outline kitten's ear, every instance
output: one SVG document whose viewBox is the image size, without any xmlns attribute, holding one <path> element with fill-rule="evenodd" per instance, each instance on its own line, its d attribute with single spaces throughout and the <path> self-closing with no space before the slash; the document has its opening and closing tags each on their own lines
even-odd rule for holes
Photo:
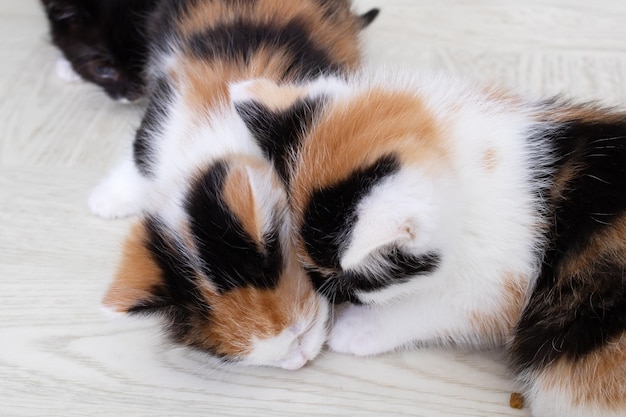
<svg viewBox="0 0 626 417">
<path fill-rule="evenodd" d="M 155 312 L 172 304 L 164 294 L 165 284 L 162 277 L 162 271 L 154 259 L 148 247 L 148 237 L 145 223 L 141 222 L 133 226 L 125 242 L 122 258 L 113 282 L 109 287 L 102 301 L 103 307 L 115 313 L 132 313 L 146 311 Z"/>
<path fill-rule="evenodd" d="M 361 201 L 356 216 L 357 220 L 349 234 L 350 238 L 341 257 L 341 264 L 344 269 L 356 266 L 371 255 L 376 255 L 391 248 L 397 248 L 408 253 L 428 252 L 434 247 L 440 246 L 438 229 L 445 229 L 440 223 L 439 206 L 433 202 L 433 185 L 428 181 L 414 179 L 420 175 L 416 174 L 401 176 L 381 187 Z"/>
<path fill-rule="evenodd" d="M 274 218 L 286 204 L 286 199 L 283 186 L 269 162 L 258 160 L 250 160 L 231 165 L 222 189 L 222 196 L 227 207 L 239 220 L 246 233 L 259 241 L 263 241 L 263 235 Z"/>
<path fill-rule="evenodd" d="M 411 246 L 417 237 L 418 229 L 417 220 L 410 218 L 403 218 L 379 217 L 375 223 L 362 222 L 356 225 L 351 233 L 352 237 L 345 252 L 341 256 L 341 266 L 346 269 L 358 266 L 362 263 L 364 259 L 393 247 L 398 248 L 398 247 Z"/>
<path fill-rule="evenodd" d="M 230 89 L 231 99 L 237 112 L 256 141 L 268 159 L 272 161 L 279 174 L 286 184 L 289 180 L 289 171 L 291 165 L 288 160 L 299 145 L 301 137 L 306 132 L 316 116 L 317 112 L 323 107 L 324 97 L 311 97 L 308 93 L 309 86 L 300 86 L 288 84 L 279 85 L 272 81 L 265 79 L 258 79 L 231 85 Z"/>
<path fill-rule="evenodd" d="M 361 24 L 361 28 L 363 29 L 369 26 L 376 18 L 379 14 L 380 13 L 380 9 L 374 8 L 359 16 Z"/>
</svg>

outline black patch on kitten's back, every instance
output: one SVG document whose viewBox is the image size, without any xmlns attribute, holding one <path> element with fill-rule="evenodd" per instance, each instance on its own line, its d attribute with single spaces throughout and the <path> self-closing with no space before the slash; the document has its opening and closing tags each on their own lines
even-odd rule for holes
<svg viewBox="0 0 626 417">
<path fill-rule="evenodd" d="M 263 242 L 257 242 L 253 237 L 248 235 L 237 217 L 228 207 L 222 196 L 222 191 L 228 171 L 228 165 L 224 162 L 217 162 L 197 179 L 190 190 L 185 207 L 193 234 L 202 263 L 203 272 L 222 293 L 237 288 L 250 286 L 263 289 L 275 288 L 283 269 L 282 252 L 278 230 L 279 226 L 276 221 L 263 237 Z"/>
<path fill-rule="evenodd" d="M 322 74 L 340 74 L 344 71 L 341 66 L 333 61 L 327 52 L 317 46 L 313 39 L 305 21 L 301 19 L 294 19 L 285 23 L 254 23 L 239 19 L 231 23 L 221 24 L 193 36 L 188 43 L 192 55 L 200 59 L 209 61 L 222 59 L 232 62 L 240 62 L 247 66 L 252 57 L 264 46 L 276 52 L 285 51 L 289 62 L 282 78 L 294 81 L 304 80 Z"/>
<path fill-rule="evenodd" d="M 298 147 L 302 135 L 312 125 L 319 108 L 323 106 L 324 98 L 306 98 L 295 103 L 288 109 L 277 112 L 273 111 L 256 101 L 237 103 L 236 109 L 257 142 L 263 150 L 266 156 L 271 160 L 285 183 L 289 181 L 290 154 Z"/>
<path fill-rule="evenodd" d="M 623 222 L 626 214 L 626 117 L 614 122 L 588 122 L 577 120 L 567 123 L 550 135 L 557 158 L 555 168 L 558 174 L 576 167 L 575 174 L 568 177 L 564 183 L 556 185 L 564 191 L 553 200 L 551 239 L 535 289 L 518 325 L 512 351 L 513 362 L 519 369 L 543 367 L 562 357 L 575 361 L 621 336 L 626 330 L 626 255 L 609 244 L 599 251 L 596 240 L 601 236 L 610 236 L 617 221 Z M 564 270 L 577 272 L 565 274 Z"/>
</svg>

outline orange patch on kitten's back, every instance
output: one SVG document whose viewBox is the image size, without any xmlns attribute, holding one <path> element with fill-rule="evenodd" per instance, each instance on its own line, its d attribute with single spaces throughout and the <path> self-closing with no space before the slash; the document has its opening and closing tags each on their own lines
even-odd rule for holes
<svg viewBox="0 0 626 417">
<path fill-rule="evenodd" d="M 444 130 L 419 98 L 410 93 L 390 92 L 383 89 L 371 89 L 345 103 L 340 98 L 326 108 L 304 144 L 299 156 L 298 169 L 294 176 L 293 191 L 292 196 L 296 207 L 302 208 L 307 206 L 310 191 L 329 186 L 347 177 L 356 170 L 371 165 L 382 156 L 392 155 L 408 165 L 419 166 L 426 171 L 439 172 L 445 169 L 449 158 L 444 137 Z"/>
<path fill-rule="evenodd" d="M 326 16 L 326 10 L 318 0 L 303 0 L 295 1 L 273 0 L 257 0 L 248 4 L 239 1 L 236 6 L 224 1 L 197 2 L 179 21 L 179 27 L 184 35 L 191 36 L 197 33 L 201 33 L 216 25 L 225 25 L 239 21 L 251 24 L 271 25 L 279 27 L 295 21 L 315 36 L 308 41 L 311 41 L 323 48 L 333 62 L 339 63 L 348 70 L 355 69 L 360 61 L 359 43 L 358 37 L 363 25 L 360 18 L 351 12 L 349 2 L 336 2 L 328 6 L 336 8 L 334 16 L 330 17 Z"/>
</svg>

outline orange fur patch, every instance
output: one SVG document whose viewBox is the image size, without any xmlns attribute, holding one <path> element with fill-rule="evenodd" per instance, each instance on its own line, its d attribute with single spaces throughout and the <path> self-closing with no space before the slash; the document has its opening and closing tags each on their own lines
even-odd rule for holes
<svg viewBox="0 0 626 417">
<path fill-rule="evenodd" d="M 558 200 L 563 198 L 564 194 L 570 189 L 570 182 L 578 175 L 580 171 L 583 167 L 572 163 L 568 163 L 568 164 L 561 166 L 556 174 L 555 174 L 552 187 L 550 189 L 550 193 L 551 197 L 558 201 Z"/>
<path fill-rule="evenodd" d="M 361 30 L 361 23 L 359 18 L 350 11 L 349 3 L 345 1 L 345 6 L 338 3 L 334 6 L 342 6 L 331 20 L 325 16 L 326 10 L 315 0 L 284 1 L 280 0 L 258 0 L 248 3 L 238 2 L 234 5 L 227 2 L 208 1 L 196 3 L 180 20 L 178 25 L 184 36 L 191 36 L 196 33 L 200 33 L 217 24 L 227 24 L 239 20 L 264 24 L 283 25 L 298 18 L 312 35 L 311 40 L 327 53 L 332 60 L 350 70 L 355 68 L 360 60 L 359 44 L 358 37 Z"/>
<path fill-rule="evenodd" d="M 575 406 L 595 406 L 615 412 L 621 410 L 626 410 L 626 334 L 622 334 L 621 337 L 608 343 L 601 348 L 575 361 L 562 358 L 543 372 L 538 378 L 539 386 L 549 389 L 569 393 Z"/>
<path fill-rule="evenodd" d="M 492 171 L 497 167 L 498 163 L 498 159 L 496 150 L 492 148 L 488 148 L 484 153 L 482 159 L 483 166 L 484 166 L 486 170 L 491 171 Z"/>
<path fill-rule="evenodd" d="M 272 290 L 249 288 L 243 288 L 232 290 L 220 296 L 210 292 L 203 293 L 211 307 L 212 316 L 210 321 L 198 323 L 198 332 L 193 332 L 195 339 L 194 344 L 209 346 L 220 354 L 236 357 L 250 353 L 255 339 L 260 340 L 276 336 L 293 324 L 294 318 L 303 316 L 303 312 L 313 308 L 317 308 L 313 288 L 297 263 L 291 262 L 281 276 L 278 287 Z"/>
<path fill-rule="evenodd" d="M 497 86 L 489 86 L 482 90 L 486 97 L 489 102 L 493 102 L 498 103 L 501 107 L 510 109 L 517 108 L 522 108 L 524 105 L 524 100 L 520 96 L 516 94 L 512 91 L 506 88 Z"/>
<path fill-rule="evenodd" d="M 175 73 L 178 80 L 177 88 L 182 94 L 189 110 L 196 113 L 202 121 L 216 109 L 229 103 L 230 99 L 227 86 L 232 82 L 236 82 L 252 78 L 266 78 L 278 80 L 287 69 L 287 61 L 282 53 L 264 48 L 260 48 L 250 59 L 246 66 L 242 63 L 208 62 L 194 58 L 180 58 Z"/>
<path fill-rule="evenodd" d="M 593 105 L 565 105 L 555 109 L 548 109 L 546 113 L 543 116 L 546 120 L 560 122 L 568 122 L 576 120 L 592 123 L 615 123 L 626 119 L 626 113 L 617 111 L 613 111 Z"/>
<path fill-rule="evenodd" d="M 443 137 L 443 128 L 437 124 L 420 99 L 408 93 L 390 92 L 380 89 L 373 89 L 351 99 L 349 103 L 342 102 L 334 103 L 326 110 L 305 142 L 296 164 L 297 168 L 292 183 L 292 198 L 297 215 L 301 216 L 312 191 L 332 184 L 346 177 L 359 168 L 370 165 L 383 155 L 393 154 L 409 165 L 417 165 L 423 169 L 438 172 L 444 170 L 449 157 Z"/>
<path fill-rule="evenodd" d="M 505 342 L 511 335 L 520 318 L 528 297 L 529 285 L 528 279 L 515 273 L 509 273 L 504 275 L 500 308 L 496 311 L 486 313 L 479 311 L 474 311 L 470 313 L 470 325 L 473 331 L 486 343 L 492 345 L 500 345 Z"/>
<path fill-rule="evenodd" d="M 146 231 L 143 223 L 137 223 L 132 228 L 127 237 L 124 247 L 121 261 L 112 284 L 111 284 L 102 301 L 103 305 L 112 309 L 117 312 L 127 312 L 143 300 L 150 299 L 154 288 L 161 282 L 160 268 L 154 261 L 144 243 L 146 239 Z"/>
<path fill-rule="evenodd" d="M 595 269 L 601 260 L 606 260 L 612 263 L 626 268 L 626 215 L 622 215 L 621 217 L 613 221 L 612 225 L 592 236 L 587 245 L 585 245 L 584 250 L 568 258 L 560 264 L 557 276 L 562 277 L 567 280 L 563 285 L 569 285 L 569 281 L 571 277 L 576 277 L 580 279 L 587 279 L 589 283 L 593 283 L 593 276 Z"/>
<path fill-rule="evenodd" d="M 288 109 L 297 101 L 306 95 L 307 89 L 303 87 L 299 87 L 291 84 L 279 85 L 274 81 L 266 79 L 259 79 L 253 81 L 246 87 L 248 95 L 253 99 L 259 102 L 272 111 L 279 111 Z"/>
<path fill-rule="evenodd" d="M 257 0 L 253 2 L 227 2 L 217 1 L 197 2 L 180 19 L 178 25 L 184 37 L 191 37 L 219 24 L 226 24 L 240 20 L 251 23 L 284 25 L 295 19 L 299 19 L 311 35 L 309 40 L 326 53 L 335 66 L 350 71 L 356 69 L 360 61 L 359 37 L 361 30 L 361 22 L 359 17 L 350 11 L 349 2 L 337 3 L 334 7 L 339 6 L 338 12 L 331 18 L 325 15 L 326 11 L 317 0 L 286 1 L 274 0 Z M 297 81 L 288 77 L 292 58 L 289 50 L 266 45 L 259 48 L 244 60 L 238 62 L 217 59 L 209 61 L 189 55 L 178 55 L 176 65 L 168 72 L 177 91 L 182 95 L 187 107 L 186 111 L 195 116 L 198 123 L 203 123 L 221 107 L 229 104 L 228 83 L 250 79 L 263 78 L 276 81 Z M 286 101 L 278 95 L 271 105 L 282 106 Z"/>
</svg>

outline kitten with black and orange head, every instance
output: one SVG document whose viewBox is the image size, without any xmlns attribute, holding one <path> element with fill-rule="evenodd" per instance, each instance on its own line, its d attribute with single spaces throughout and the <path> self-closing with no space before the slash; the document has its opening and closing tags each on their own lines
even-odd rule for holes
<svg viewBox="0 0 626 417">
<path fill-rule="evenodd" d="M 148 108 L 134 140 L 132 153 L 97 186 L 88 200 L 92 211 L 106 218 L 138 214 L 143 215 L 129 235 L 119 271 L 104 300 L 106 308 L 122 314 L 154 314 L 162 317 L 173 341 L 205 351 L 228 362 L 296 369 L 318 354 L 325 339 L 328 304 L 312 288 L 290 245 L 291 216 L 283 183 L 232 107 L 228 84 L 253 77 L 264 77 L 280 82 L 296 82 L 330 74 L 345 76 L 356 69 L 360 62 L 359 33 L 376 16 L 376 9 L 361 16 L 354 13 L 348 0 L 327 1 L 311 0 L 289 1 L 275 0 L 231 1 L 161 0 L 149 24 L 155 28 L 150 60 Z M 289 97 L 274 97 L 276 106 Z"/>
<path fill-rule="evenodd" d="M 148 29 L 146 25 L 150 14 L 158 0 L 42 0 L 49 23 L 52 41 L 64 55 L 57 63 L 57 74 L 68 81 L 80 79 L 99 85 L 114 100 L 135 100 L 143 95 L 145 84 L 145 68 L 148 57 Z"/>
<path fill-rule="evenodd" d="M 535 417 L 625 417 L 626 411 L 626 112 L 589 105 L 577 105 L 557 100 L 532 102 L 504 90 L 479 86 L 442 76 L 374 76 L 365 74 L 347 81 L 331 77 L 305 84 L 279 85 L 268 79 L 248 81 L 232 86 L 235 107 L 287 188 L 297 254 L 317 292 L 336 302 L 350 302 L 338 313 L 327 342 L 333 351 L 366 356 L 417 345 L 455 344 L 476 347 L 505 346 Z M 289 97 L 278 108 L 275 97 Z"/>
</svg>

